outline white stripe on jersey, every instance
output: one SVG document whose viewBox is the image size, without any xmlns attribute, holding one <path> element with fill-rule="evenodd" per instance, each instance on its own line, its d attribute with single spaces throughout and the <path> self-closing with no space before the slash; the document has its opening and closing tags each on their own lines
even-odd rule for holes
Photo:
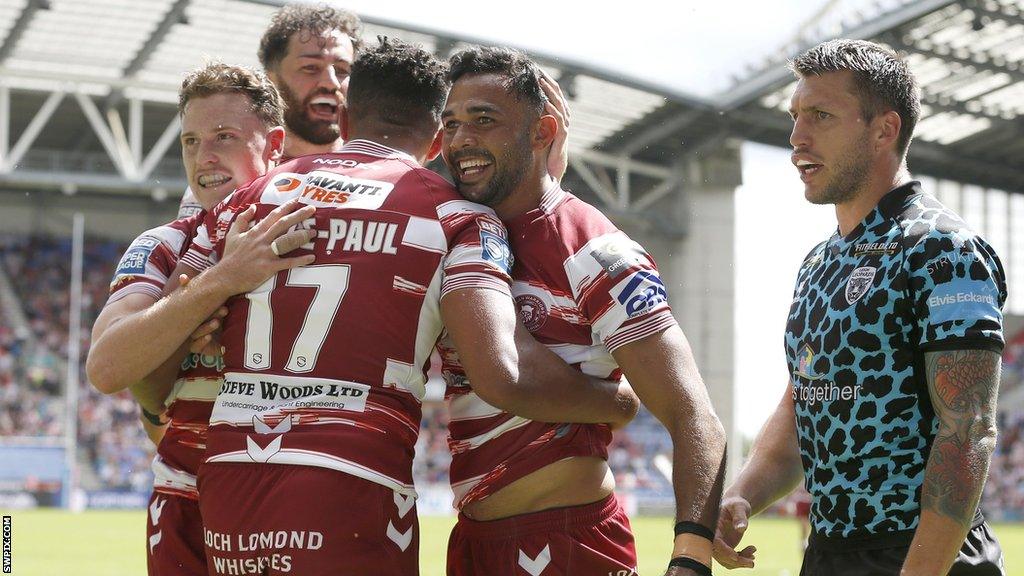
<svg viewBox="0 0 1024 576">
<path fill-rule="evenodd" d="M 425 395 L 425 387 L 426 379 L 423 374 L 422 369 L 414 365 L 387 358 L 386 361 L 386 366 L 383 378 L 383 385 L 410 393 L 420 402 Z"/>
<path fill-rule="evenodd" d="M 437 212 L 439 219 L 460 215 L 486 215 L 493 218 L 497 218 L 493 210 L 482 205 L 465 200 L 453 200 L 441 204 L 437 206 Z"/>
<path fill-rule="evenodd" d="M 503 414 L 504 411 L 490 405 L 478 397 L 475 392 L 469 391 L 467 393 L 451 397 L 449 405 L 449 414 L 452 421 L 459 421 L 497 416 Z"/>
<path fill-rule="evenodd" d="M 453 503 L 457 505 L 463 501 L 467 494 L 477 486 L 488 474 L 482 474 L 456 483 L 452 483 L 451 486 L 454 498 L 453 499 Z"/>
<path fill-rule="evenodd" d="M 508 432 L 530 424 L 531 421 L 518 416 L 509 415 L 509 419 L 484 433 L 456 441 L 450 441 L 450 447 L 453 455 L 468 451 L 479 447 L 487 442 L 495 439 Z"/>
<path fill-rule="evenodd" d="M 639 253 L 646 253 L 641 246 L 620 231 L 593 237 L 574 254 L 564 261 L 563 266 L 573 292 L 574 299 L 578 302 L 583 301 L 592 284 L 602 276 L 604 269 L 601 264 L 591 253 L 599 247 L 604 247 L 612 245 L 634 250 Z"/>
<path fill-rule="evenodd" d="M 444 254 L 448 248 L 447 241 L 440 221 L 422 218 L 410 215 L 405 231 L 400 244 L 415 247 L 428 251 Z"/>
<path fill-rule="evenodd" d="M 205 401 L 212 402 L 215 400 L 223 382 L 223 378 L 179 378 L 176 382 L 167 403 L 173 400 Z"/>
<path fill-rule="evenodd" d="M 154 476 L 154 489 L 158 491 L 164 490 L 174 493 L 185 493 L 197 496 L 198 494 L 196 486 L 196 476 L 172 467 L 165 462 L 158 453 L 154 458 L 151 465 Z"/>
<path fill-rule="evenodd" d="M 281 449 L 267 458 L 266 463 L 273 464 L 311 466 L 331 469 L 364 479 L 387 487 L 405 496 L 417 496 L 414 486 L 406 484 L 353 461 L 324 453 L 307 450 L 295 449 Z M 253 459 L 247 451 L 237 451 L 212 456 L 207 459 L 207 463 L 237 462 L 249 464 L 253 464 Z"/>
</svg>

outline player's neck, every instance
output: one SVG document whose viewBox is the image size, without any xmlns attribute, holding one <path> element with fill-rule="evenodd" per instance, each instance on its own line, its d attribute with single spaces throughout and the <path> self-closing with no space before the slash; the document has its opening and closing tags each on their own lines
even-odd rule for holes
<svg viewBox="0 0 1024 576">
<path fill-rule="evenodd" d="M 842 236 L 846 236 L 856 228 L 875 208 L 883 197 L 896 188 L 910 181 L 910 175 L 904 163 L 892 169 L 874 172 L 868 179 L 859 191 L 855 193 L 852 199 L 846 202 L 835 205 L 839 231 Z"/>
<path fill-rule="evenodd" d="M 521 215 L 538 207 L 545 192 L 551 181 L 546 169 L 535 168 L 525 175 L 513 191 L 506 199 L 493 208 L 500 219 L 504 221 Z"/>
<path fill-rule="evenodd" d="M 303 139 L 290 131 L 287 130 L 284 147 L 284 157 L 291 158 L 313 154 L 323 154 L 333 152 L 341 148 L 344 142 L 341 138 L 327 144 L 315 144 Z"/>
</svg>

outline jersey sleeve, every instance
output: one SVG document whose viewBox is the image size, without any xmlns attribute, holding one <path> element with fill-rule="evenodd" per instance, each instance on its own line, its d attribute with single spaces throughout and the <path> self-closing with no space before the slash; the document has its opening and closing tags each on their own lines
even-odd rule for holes
<svg viewBox="0 0 1024 576">
<path fill-rule="evenodd" d="M 619 230 L 595 236 L 565 261 L 564 265 L 578 308 L 589 320 L 595 333 L 611 353 L 620 347 L 661 331 L 676 324 L 669 305 L 667 291 L 654 261 L 642 247 Z"/>
<path fill-rule="evenodd" d="M 204 214 L 202 221 L 198 226 L 194 237 L 188 250 L 182 257 L 182 262 L 198 272 L 205 270 L 217 262 L 222 251 L 227 232 L 231 225 L 236 215 L 245 209 L 235 205 L 240 195 L 238 190 L 229 195 L 212 210 Z"/>
<path fill-rule="evenodd" d="M 934 230 L 915 243 L 908 253 L 909 279 L 918 337 L 918 345 L 925 351 L 977 348 L 1001 352 L 1004 342 L 1002 327 L 1002 308 L 1006 298 L 1005 274 L 997 255 L 985 241 L 965 229 L 953 232 Z"/>
<path fill-rule="evenodd" d="M 443 273 L 441 292 L 442 298 L 452 291 L 464 288 L 482 288 L 496 290 L 511 297 L 511 271 L 513 260 L 506 229 L 497 217 L 481 210 L 481 206 L 465 201 L 450 201 L 438 206 L 438 216 L 449 242 L 448 250 L 442 261 Z"/>
<path fill-rule="evenodd" d="M 201 272 L 212 265 L 216 257 L 214 250 L 214 246 L 209 233 L 208 217 L 199 226 L 188 250 L 181 261 L 198 272 Z"/>
<path fill-rule="evenodd" d="M 186 232 L 170 225 L 165 225 L 144 232 L 132 242 L 119 261 L 109 287 L 108 304 L 119 300 L 130 294 L 143 294 L 159 299 L 170 275 L 176 267 L 183 243 L 187 241 Z"/>
</svg>

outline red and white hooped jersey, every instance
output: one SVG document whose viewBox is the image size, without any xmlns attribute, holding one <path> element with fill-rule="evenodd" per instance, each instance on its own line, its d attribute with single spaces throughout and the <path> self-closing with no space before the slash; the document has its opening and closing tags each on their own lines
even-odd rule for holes
<svg viewBox="0 0 1024 576">
<path fill-rule="evenodd" d="M 430 354 L 441 332 L 440 301 L 447 292 L 463 288 L 493 289 L 509 295 L 511 256 L 504 227 L 489 209 L 463 200 L 451 185 L 406 154 L 372 142 L 356 140 L 334 153 L 301 157 L 284 164 L 230 196 L 208 216 L 184 261 L 198 270 L 218 261 L 224 249 L 223 239 L 235 215 L 255 203 L 258 219 L 292 198 L 317 207 L 316 215 L 300 225 L 317 231 L 317 238 L 288 256 L 313 253 L 315 263 L 280 273 L 250 293 L 230 299 L 224 327 L 225 377 L 211 421 L 207 462 L 270 463 L 327 467 L 373 481 L 405 494 L 415 494 L 411 471 Z"/>
<path fill-rule="evenodd" d="M 205 455 L 206 432 L 216 395 L 221 386 L 220 357 L 190 354 L 183 363 L 171 393 L 166 402 L 169 423 L 152 464 L 154 475 L 154 491 L 197 499 L 196 478 L 198 468 Z M 159 300 L 166 283 L 202 221 L 203 212 L 163 225 L 145 232 L 135 239 L 120 260 L 111 283 L 108 304 L 133 293 L 141 293 Z"/>
<path fill-rule="evenodd" d="M 505 222 L 517 258 L 513 270 L 513 293 L 522 321 L 535 338 L 585 374 L 618 381 L 622 374 L 610 352 L 676 324 L 655 264 L 643 248 L 620 231 L 595 208 L 564 191 L 553 181 L 536 209 Z M 606 457 L 611 435 L 607 425 L 537 423 L 505 412 L 486 403 L 473 392 L 449 339 L 445 336 L 439 345 L 447 387 L 446 398 L 450 409 L 449 444 L 452 454 L 450 477 L 457 509 L 493 494 L 510 483 L 556 461 L 575 456 Z"/>
</svg>

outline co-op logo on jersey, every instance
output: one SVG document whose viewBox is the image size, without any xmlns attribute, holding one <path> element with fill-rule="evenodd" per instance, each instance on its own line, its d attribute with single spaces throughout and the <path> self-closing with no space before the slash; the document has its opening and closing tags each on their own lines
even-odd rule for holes
<svg viewBox="0 0 1024 576">
<path fill-rule="evenodd" d="M 623 282 L 618 285 L 623 287 L 617 293 L 616 300 L 624 306 L 628 317 L 631 318 L 650 311 L 662 304 L 667 302 L 667 292 L 665 286 L 656 273 L 649 271 L 640 270 L 629 277 Z"/>
</svg>

